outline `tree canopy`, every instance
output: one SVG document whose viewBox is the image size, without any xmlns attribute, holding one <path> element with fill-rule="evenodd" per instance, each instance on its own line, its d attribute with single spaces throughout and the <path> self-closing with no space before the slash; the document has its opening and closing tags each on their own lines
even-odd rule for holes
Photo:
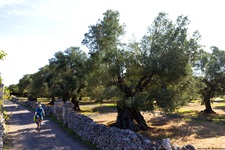
<svg viewBox="0 0 225 150">
<path fill-rule="evenodd" d="M 131 43 L 125 44 L 121 43 L 121 37 L 125 34 L 124 25 L 119 25 L 119 13 L 116 11 L 108 10 L 104 15 L 103 20 L 99 20 L 96 24 L 89 27 L 89 32 L 85 34 L 85 37 L 82 43 L 90 49 L 89 53 L 93 68 L 93 77 L 97 77 L 99 83 L 104 85 L 105 90 L 114 90 L 113 94 L 118 98 L 118 112 L 117 125 L 126 128 L 130 128 L 123 124 L 132 124 L 130 123 L 123 123 L 122 118 L 127 117 L 131 120 L 135 119 L 143 129 L 146 123 L 142 121 L 142 117 L 138 110 L 139 106 L 143 104 L 149 108 L 153 109 L 153 104 L 155 100 L 158 106 L 166 110 L 170 110 L 174 109 L 174 102 L 178 101 L 182 94 L 178 93 L 178 85 L 182 87 L 189 85 L 187 84 L 179 85 L 180 81 L 184 83 L 187 76 L 191 74 L 191 66 L 190 61 L 194 58 L 194 54 L 198 53 L 200 47 L 198 44 L 199 35 L 196 31 L 191 38 L 188 35 L 188 27 L 189 21 L 187 17 L 179 16 L 175 23 L 169 19 L 167 14 L 163 13 L 159 13 L 153 23 L 149 28 L 147 33 L 140 42 L 132 41 Z M 123 110 L 130 108 L 137 112 L 136 117 L 131 118 L 122 115 L 126 114 Z"/>
</svg>

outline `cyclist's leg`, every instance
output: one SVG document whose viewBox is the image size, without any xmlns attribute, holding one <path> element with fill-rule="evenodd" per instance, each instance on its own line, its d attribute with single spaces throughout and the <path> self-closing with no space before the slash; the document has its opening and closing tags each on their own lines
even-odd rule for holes
<svg viewBox="0 0 225 150">
<path fill-rule="evenodd" d="M 39 122 L 39 129 L 41 127 L 41 123 L 42 121 L 40 117 Z"/>
<path fill-rule="evenodd" d="M 38 128 L 40 128 L 40 120 L 42 119 L 38 118 Z"/>
<path fill-rule="evenodd" d="M 37 125 L 36 131 L 38 128 L 38 118 L 39 118 L 36 114 L 35 118 L 35 122 Z"/>
<path fill-rule="evenodd" d="M 40 119 L 40 126 L 43 120 L 43 116 L 41 116 Z"/>
<path fill-rule="evenodd" d="M 40 121 L 41 119 L 39 115 L 37 117 L 37 128 L 41 127 L 40 126 Z"/>
</svg>

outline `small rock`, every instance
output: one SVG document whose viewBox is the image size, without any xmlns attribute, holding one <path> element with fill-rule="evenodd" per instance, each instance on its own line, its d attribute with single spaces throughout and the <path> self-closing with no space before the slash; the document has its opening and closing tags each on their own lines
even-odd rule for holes
<svg viewBox="0 0 225 150">
<path fill-rule="evenodd" d="M 184 146 L 180 149 L 183 150 L 196 150 L 196 148 L 192 145 L 189 144 Z"/>
</svg>

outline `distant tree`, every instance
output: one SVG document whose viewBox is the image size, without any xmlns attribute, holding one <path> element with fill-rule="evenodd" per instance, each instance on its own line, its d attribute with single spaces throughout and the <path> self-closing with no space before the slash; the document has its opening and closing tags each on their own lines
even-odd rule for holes
<svg viewBox="0 0 225 150">
<path fill-rule="evenodd" d="M 89 48 L 90 59 L 92 66 L 92 70 L 91 77 L 93 77 L 92 82 L 95 79 L 97 87 L 103 87 L 103 94 L 105 93 L 109 96 L 114 96 L 118 98 L 117 109 L 118 113 L 116 125 L 121 128 L 130 129 L 135 131 L 139 129 L 147 129 L 148 127 L 144 119 L 139 110 L 140 106 L 144 105 L 150 109 L 153 109 L 153 104 L 156 100 L 157 105 L 165 110 L 172 110 L 174 107 L 174 101 L 178 101 L 182 95 L 181 92 L 177 96 L 176 92 L 181 90 L 181 88 L 186 88 L 189 82 L 187 78 L 191 71 L 189 62 L 194 58 L 194 54 L 198 51 L 199 47 L 197 43 L 199 36 L 196 31 L 192 38 L 188 38 L 188 27 L 189 21 L 187 17 L 179 16 L 175 24 L 169 19 L 165 13 L 161 13 L 157 16 L 152 25 L 148 30 L 148 34 L 145 35 L 140 43 L 133 41 L 126 47 L 121 41 L 121 39 L 125 33 L 124 26 L 119 24 L 119 12 L 110 10 L 109 10 L 104 13 L 103 20 L 99 20 L 96 24 L 89 27 L 89 32 L 85 34 L 85 39 L 81 42 Z M 138 126 L 134 125 L 134 120 L 137 122 Z M 174 90 L 175 86 L 177 90 Z"/>
<path fill-rule="evenodd" d="M 18 86 L 19 90 L 19 94 L 24 97 L 28 97 L 28 99 L 33 100 L 35 100 L 36 102 L 37 98 L 38 97 L 31 97 L 31 95 L 30 90 L 31 92 L 32 77 L 31 79 L 32 74 L 27 74 L 23 76 L 19 81 Z"/>
<path fill-rule="evenodd" d="M 206 109 L 202 112 L 207 113 L 215 113 L 212 109 L 210 100 L 215 96 L 221 95 L 225 95 L 225 51 L 223 50 L 219 50 L 219 48 L 214 46 L 212 48 L 211 46 L 212 53 L 210 53 L 203 51 L 199 60 L 200 61 L 196 61 L 196 65 L 199 70 L 200 68 L 200 73 L 196 78 L 198 79 L 199 83 L 199 87 L 200 93 L 203 98 L 203 99 Z"/>
<path fill-rule="evenodd" d="M 47 86 L 49 90 L 49 98 L 50 96 L 52 100 L 51 100 L 50 104 L 54 104 L 55 99 L 56 97 L 60 98 L 62 97 L 62 93 L 59 86 L 58 81 L 58 80 L 61 81 L 58 78 L 58 72 L 54 70 L 56 70 L 55 66 L 56 68 L 56 65 L 52 63 L 48 64 L 50 65 L 45 66 L 45 68 L 44 68 L 46 72 L 45 76 L 45 80 L 47 84 Z"/>
<path fill-rule="evenodd" d="M 63 52 L 56 52 L 55 57 L 49 60 L 50 64 L 50 69 L 52 74 L 49 74 L 53 77 L 47 82 L 53 82 L 50 84 L 54 85 L 54 88 L 56 88 L 61 91 L 62 95 L 62 98 L 64 102 L 71 99 L 72 101 L 75 105 L 75 109 L 80 109 L 78 103 L 78 102 L 81 98 L 81 94 L 80 96 L 82 90 L 85 86 L 86 78 L 86 69 L 85 71 L 86 65 L 87 57 L 85 53 L 78 47 L 71 47 L 69 48 Z"/>
<path fill-rule="evenodd" d="M 47 97 L 49 96 L 49 92 L 45 77 L 44 75 L 45 75 L 44 67 L 42 68 L 40 68 L 39 71 L 31 75 L 33 76 L 31 76 L 32 80 L 30 93 L 32 96 L 33 97 Z"/>
<path fill-rule="evenodd" d="M 10 93 L 11 95 L 20 96 L 19 93 L 19 88 L 17 84 L 12 84 L 8 86 L 8 90 L 10 90 Z"/>
</svg>

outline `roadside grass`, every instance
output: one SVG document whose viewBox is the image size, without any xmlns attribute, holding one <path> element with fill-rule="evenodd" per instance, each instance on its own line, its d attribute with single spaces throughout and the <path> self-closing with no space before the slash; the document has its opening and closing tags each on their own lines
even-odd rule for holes
<svg viewBox="0 0 225 150">
<path fill-rule="evenodd" d="M 37 102 L 41 102 L 40 103 L 45 105 L 49 105 L 49 102 L 52 100 L 48 98 L 37 98 Z"/>
<path fill-rule="evenodd" d="M 166 117 L 171 119 L 175 119 L 178 121 L 176 122 L 185 121 L 204 122 L 209 122 L 214 123 L 225 124 L 225 115 L 223 114 L 204 114 L 199 110 L 191 110 L 191 108 L 186 109 L 182 107 L 173 113 L 166 114 Z M 116 103 L 96 103 L 94 104 L 84 105 L 80 105 L 81 111 L 80 113 L 88 116 L 93 115 L 98 115 L 102 114 L 113 113 L 117 112 L 116 105 Z M 225 112 L 225 102 L 220 102 L 222 103 L 213 103 L 212 106 L 217 109 L 224 109 Z M 200 100 L 193 100 L 189 103 L 194 103 L 198 104 L 202 101 Z M 149 125 L 151 124 L 149 123 L 148 123 Z"/>
<path fill-rule="evenodd" d="M 92 104 L 86 105 L 80 105 L 81 110 L 80 113 L 86 115 L 102 114 L 108 113 L 117 112 L 116 104 L 114 103 L 107 103 L 102 104 L 96 103 L 98 104 L 94 104 L 90 105 Z"/>
<path fill-rule="evenodd" d="M 28 99 L 27 97 L 16 97 L 20 100 L 24 100 L 24 101 Z"/>
<path fill-rule="evenodd" d="M 3 150 L 10 150 L 10 141 L 6 138 L 8 137 L 4 137 L 3 144 Z"/>
<path fill-rule="evenodd" d="M 54 117 L 50 117 L 51 119 L 52 120 L 56 123 L 68 134 L 75 139 L 80 141 L 82 143 L 87 146 L 93 150 L 99 150 L 95 145 L 86 140 L 82 139 L 82 137 L 80 136 L 75 132 L 71 129 L 69 128 L 65 125 L 64 125 L 58 120 Z"/>
<path fill-rule="evenodd" d="M 2 106 L 4 102 L 5 101 L 1 99 L 0 102 L 0 106 Z"/>
<path fill-rule="evenodd" d="M 184 119 L 188 118 L 192 120 L 193 121 L 198 121 L 205 122 L 203 121 L 209 122 L 223 124 L 225 124 L 225 114 L 216 113 L 214 114 L 205 114 L 200 111 L 202 110 L 192 110 L 191 107 L 187 107 L 187 108 L 182 107 L 176 111 L 175 114 L 182 116 Z M 225 111 L 225 101 L 222 99 L 218 99 L 218 98 L 216 99 L 212 99 L 211 104 L 214 110 L 220 110 Z M 201 100 L 193 100 L 189 103 L 195 103 L 195 105 L 200 104 L 201 102 Z"/>
<path fill-rule="evenodd" d="M 93 110 L 94 108 L 90 106 L 84 106 L 86 107 L 80 106 L 81 111 L 77 112 L 82 114 L 85 115 L 91 115 L 98 114 L 98 112 L 94 112 Z"/>
</svg>

